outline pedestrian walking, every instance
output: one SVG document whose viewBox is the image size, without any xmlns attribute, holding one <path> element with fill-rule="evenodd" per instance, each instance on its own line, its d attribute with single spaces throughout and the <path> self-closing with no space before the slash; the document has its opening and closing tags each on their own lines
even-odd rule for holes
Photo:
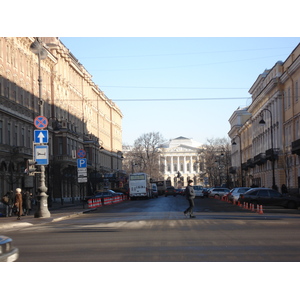
<svg viewBox="0 0 300 300">
<path fill-rule="evenodd" d="M 193 214 L 194 203 L 195 193 L 193 186 L 193 180 L 189 180 L 188 183 L 188 184 L 185 190 L 186 199 L 187 199 L 189 203 L 189 207 L 184 211 L 184 215 L 187 217 L 189 214 L 190 218 L 195 218 L 195 216 Z"/>
<path fill-rule="evenodd" d="M 24 193 L 24 197 L 23 201 L 25 205 L 24 204 L 25 210 L 25 215 L 29 215 L 31 211 L 31 197 L 29 191 L 27 191 Z"/>
<path fill-rule="evenodd" d="M 17 187 L 16 192 L 14 206 L 16 207 L 18 211 L 17 212 L 17 216 L 18 216 L 17 218 L 19 221 L 23 213 L 23 207 L 22 207 L 23 205 L 21 190 L 22 189 L 18 188 Z"/>
<path fill-rule="evenodd" d="M 9 191 L 11 192 L 7 192 L 5 196 L 7 200 L 6 207 L 5 206 L 6 212 L 6 217 L 11 217 L 12 215 L 13 208 L 14 204 L 13 195 L 13 191 Z"/>
</svg>

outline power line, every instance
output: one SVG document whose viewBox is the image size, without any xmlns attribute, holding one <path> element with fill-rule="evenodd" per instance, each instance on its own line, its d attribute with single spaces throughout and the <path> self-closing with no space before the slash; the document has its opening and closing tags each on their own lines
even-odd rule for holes
<svg viewBox="0 0 300 300">
<path fill-rule="evenodd" d="M 247 49 L 227 50 L 207 51 L 197 52 L 177 53 L 157 54 L 149 54 L 129 55 L 125 55 L 105 56 L 99 56 L 79 57 L 79 59 L 94 59 L 121 58 L 150 57 L 167 56 L 171 56 L 192 55 L 205 54 L 226 53 L 238 52 L 257 51 L 271 50 L 282 49 L 289 49 L 292 47 L 279 47 L 275 48 L 271 48 L 251 49 Z"/>
<path fill-rule="evenodd" d="M 130 101 L 132 102 L 137 101 L 142 102 L 151 101 L 155 102 L 156 101 L 211 101 L 230 100 L 246 100 L 251 98 L 249 97 L 233 97 L 231 98 L 179 98 L 161 99 L 112 99 L 112 101 L 117 102 L 121 102 Z"/>
<path fill-rule="evenodd" d="M 161 87 L 151 86 L 109 86 L 101 85 L 101 88 L 105 87 L 114 88 L 128 88 L 147 89 L 190 89 L 209 90 L 242 90 L 249 89 L 249 87 L 247 88 L 241 88 L 223 87 L 167 87 L 159 86 Z"/>
<path fill-rule="evenodd" d="M 108 98 L 104 100 L 109 100 L 115 102 L 145 102 L 154 101 L 152 102 L 161 101 L 219 101 L 224 100 L 222 101 L 235 100 L 248 100 L 252 98 L 250 97 L 228 97 L 224 98 L 166 98 L 148 99 L 144 99 L 140 98 L 134 99 L 129 98 L 127 99 L 114 99 Z M 70 98 L 66 99 L 61 99 L 58 101 L 71 101 L 69 102 L 76 101 L 85 101 L 85 99 L 68 99 Z M 88 101 L 98 101 L 101 99 L 86 99 Z"/>
</svg>

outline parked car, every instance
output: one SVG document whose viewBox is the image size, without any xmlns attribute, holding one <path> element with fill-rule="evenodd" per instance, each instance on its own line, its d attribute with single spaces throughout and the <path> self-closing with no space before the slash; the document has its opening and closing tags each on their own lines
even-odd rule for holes
<svg viewBox="0 0 300 300">
<path fill-rule="evenodd" d="M 18 248 L 15 247 L 14 248 L 12 239 L 8 237 L 0 235 L 0 262 L 12 262 L 17 260 L 19 256 L 19 252 Z"/>
<path fill-rule="evenodd" d="M 284 195 L 275 190 L 274 190 L 270 188 L 253 188 L 242 194 L 240 195 L 239 200 L 242 203 L 246 202 L 249 203 L 256 205 L 271 206 L 280 206 L 288 208 L 296 208 L 300 207 L 300 198 L 294 197 L 288 195 Z"/>
<path fill-rule="evenodd" d="M 158 197 L 158 189 L 156 184 L 154 184 L 156 183 L 152 184 L 152 189 L 153 197 L 159 198 Z"/>
<path fill-rule="evenodd" d="M 250 191 L 250 187 L 235 187 L 237 188 L 233 188 L 227 196 L 228 196 L 228 200 L 232 202 L 234 201 L 238 201 L 240 194 L 242 194 L 248 191 L 249 189 Z"/>
<path fill-rule="evenodd" d="M 203 192 L 203 187 L 204 186 L 196 185 L 192 188 L 194 188 L 196 198 L 197 197 L 204 197 Z"/>
<path fill-rule="evenodd" d="M 119 192 L 115 192 L 115 191 L 108 189 L 110 190 L 106 190 L 111 193 L 113 194 L 111 195 L 118 196 L 123 196 L 123 193 Z"/>
<path fill-rule="evenodd" d="M 176 190 L 176 194 L 179 195 L 183 195 L 183 190 L 181 189 L 174 189 Z"/>
<path fill-rule="evenodd" d="M 210 189 L 211 188 L 204 188 L 202 192 L 204 197 L 208 197 Z"/>
<path fill-rule="evenodd" d="M 111 190 L 107 190 L 103 191 L 96 191 L 96 193 L 95 194 L 91 196 L 87 196 L 85 199 L 86 202 L 88 199 L 95 198 L 99 198 L 112 197 L 120 195 L 122 195 L 122 193 L 117 193 Z"/>
<path fill-rule="evenodd" d="M 209 197 L 214 197 L 216 196 L 221 197 L 231 192 L 230 191 L 228 188 L 211 188 L 209 192 Z"/>
<path fill-rule="evenodd" d="M 167 197 L 169 195 L 174 195 L 172 196 L 176 197 L 176 192 L 175 188 L 171 186 L 172 187 L 167 187 L 165 191 L 165 197 Z"/>
</svg>

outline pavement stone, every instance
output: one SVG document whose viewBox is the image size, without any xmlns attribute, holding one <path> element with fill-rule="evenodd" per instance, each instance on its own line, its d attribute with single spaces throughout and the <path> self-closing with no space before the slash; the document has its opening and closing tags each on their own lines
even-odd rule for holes
<svg viewBox="0 0 300 300">
<path fill-rule="evenodd" d="M 0 234 L 4 231 L 10 230 L 14 230 L 26 227 L 48 223 L 54 222 L 69 218 L 75 217 L 81 214 L 86 213 L 95 209 L 88 208 L 87 204 L 84 204 L 78 200 L 73 202 L 67 202 L 63 204 L 60 202 L 53 202 L 48 208 L 50 212 L 50 217 L 40 218 L 35 218 L 34 215 L 37 209 L 37 206 L 33 206 L 30 215 L 22 216 L 20 220 L 17 220 L 17 216 L 7 217 L 0 217 Z"/>
</svg>

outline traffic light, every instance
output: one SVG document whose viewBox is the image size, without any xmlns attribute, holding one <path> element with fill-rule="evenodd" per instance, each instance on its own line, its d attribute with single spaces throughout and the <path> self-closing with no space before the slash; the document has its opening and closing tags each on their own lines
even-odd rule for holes
<svg viewBox="0 0 300 300">
<path fill-rule="evenodd" d="M 36 162 L 34 160 L 30 159 L 27 160 L 26 172 L 28 175 L 33 176 L 35 175 L 36 169 Z"/>
</svg>

